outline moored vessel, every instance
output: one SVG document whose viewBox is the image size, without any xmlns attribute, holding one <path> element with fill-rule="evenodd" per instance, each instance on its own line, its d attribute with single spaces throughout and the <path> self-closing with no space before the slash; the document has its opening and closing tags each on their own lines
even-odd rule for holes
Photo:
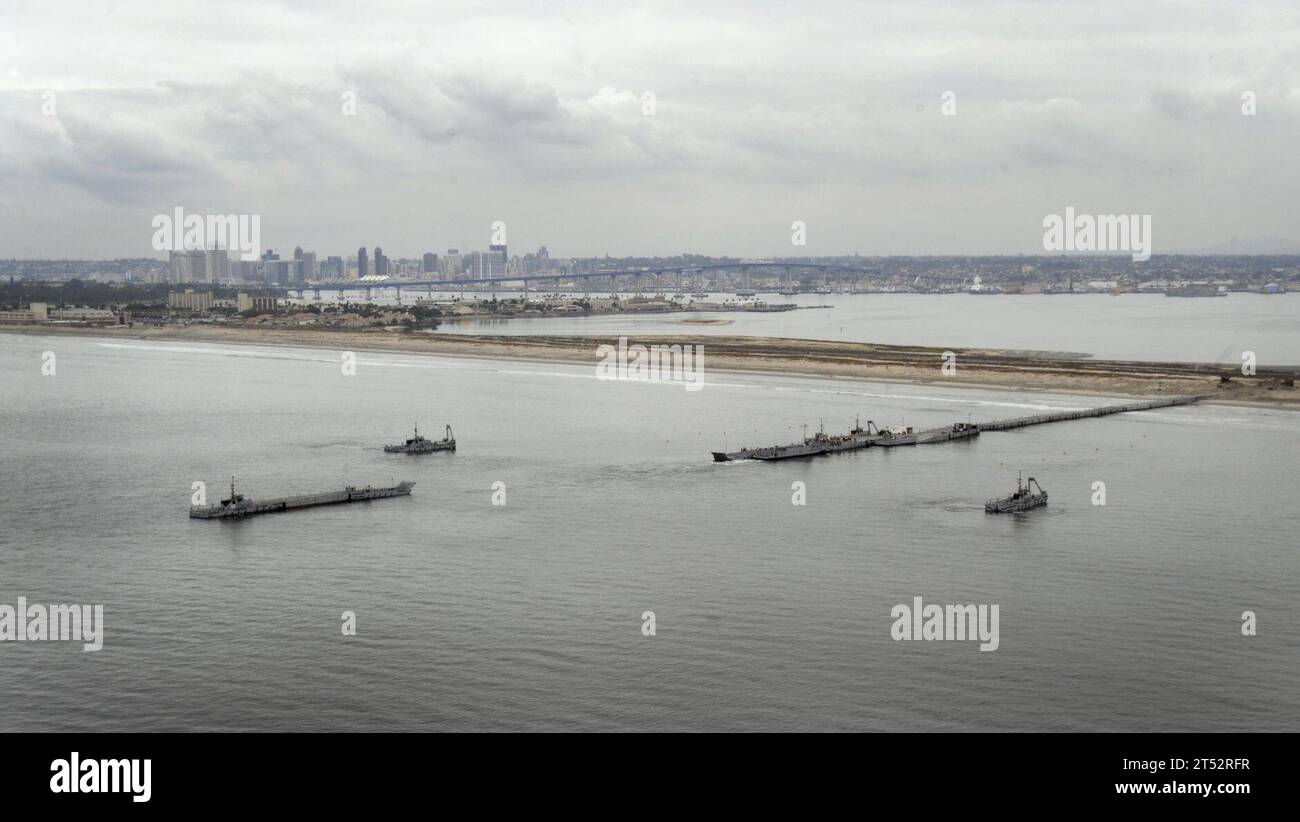
<svg viewBox="0 0 1300 822">
<path fill-rule="evenodd" d="M 980 276 L 976 275 L 973 279 L 972 283 L 967 292 L 974 295 L 999 295 L 1004 293 L 1004 290 L 999 286 L 984 284 Z"/>
<path fill-rule="evenodd" d="M 910 426 L 906 427 L 901 426 L 888 429 L 879 429 L 871 444 L 878 447 L 891 447 L 918 444 L 919 435 Z"/>
<path fill-rule="evenodd" d="M 820 455 L 820 454 L 854 450 L 870 446 L 876 438 L 868 432 L 873 423 L 868 420 L 868 429 L 864 429 L 855 421 L 855 426 L 849 433 L 840 435 L 828 435 L 821 429 L 811 437 L 805 436 L 803 442 L 752 449 L 745 448 L 732 452 L 711 452 L 715 462 L 722 462 L 755 459 L 768 461 Z"/>
<path fill-rule="evenodd" d="M 1211 285 L 1183 285 L 1164 290 L 1165 296 L 1170 297 L 1200 298 L 1227 297 L 1227 291 Z"/>
<path fill-rule="evenodd" d="M 980 435 L 979 426 L 974 424 L 958 422 L 947 427 L 925 430 L 917 433 L 917 444 L 925 444 L 971 438 Z"/>
</svg>

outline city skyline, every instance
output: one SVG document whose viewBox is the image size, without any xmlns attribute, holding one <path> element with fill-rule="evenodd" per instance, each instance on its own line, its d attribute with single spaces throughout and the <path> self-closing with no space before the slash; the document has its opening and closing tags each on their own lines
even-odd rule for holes
<svg viewBox="0 0 1300 822">
<path fill-rule="evenodd" d="M 61 14 L 57 4 L 0 11 L 9 35 L 7 65 L 0 64 L 0 174 L 0 256 L 34 258 L 135 256 L 148 252 L 150 218 L 180 205 L 193 212 L 262 215 L 267 247 L 357 247 L 382 234 L 393 258 L 429 251 L 428 236 L 455 238 L 448 247 L 487 247 L 493 222 L 505 222 L 512 247 L 550 246 L 569 256 L 737 253 L 746 256 L 876 254 L 1011 254 L 1041 251 L 1042 218 L 1065 209 L 1153 215 L 1156 253 L 1211 249 L 1293 252 L 1286 218 L 1300 174 L 1289 158 L 1300 115 L 1299 10 L 1284 3 L 1164 9 L 1105 4 L 996 3 L 995 8 L 831 3 L 812 10 L 771 6 L 761 16 L 730 6 L 543 10 L 527 4 L 445 8 L 415 24 L 394 3 L 307 10 L 275 3 L 242 7 L 258 23 L 214 39 L 204 5 L 122 3 Z M 806 246 L 791 245 L 793 222 L 806 224 Z M 111 59 L 87 45 L 107 39 L 115 43 Z"/>
</svg>

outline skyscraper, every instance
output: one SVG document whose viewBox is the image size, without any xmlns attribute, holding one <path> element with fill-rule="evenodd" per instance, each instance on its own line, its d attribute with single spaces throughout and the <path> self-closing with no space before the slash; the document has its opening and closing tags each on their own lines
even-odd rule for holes
<svg viewBox="0 0 1300 822">
<path fill-rule="evenodd" d="M 280 257 L 270 248 L 261 256 L 262 276 L 263 281 L 268 284 L 286 284 L 287 261 L 281 261 Z"/>
<path fill-rule="evenodd" d="M 366 247 L 360 247 L 357 256 L 357 270 L 358 278 L 363 278 L 369 275 L 369 261 Z"/>
<path fill-rule="evenodd" d="M 462 258 L 458 249 L 453 248 L 449 248 L 444 259 L 444 272 L 447 277 L 456 277 L 462 272 Z"/>
<path fill-rule="evenodd" d="M 319 277 L 319 269 L 317 260 L 317 256 L 315 252 L 304 252 L 299 260 L 299 280 L 304 283 Z"/>
<path fill-rule="evenodd" d="M 210 282 L 207 267 L 207 253 L 199 248 L 180 252 L 174 251 L 170 253 L 170 260 L 172 279 L 176 283 L 189 282 Z"/>
<path fill-rule="evenodd" d="M 381 247 L 376 247 L 374 253 L 374 274 L 378 276 L 384 276 L 388 274 L 388 258 L 382 252 Z"/>
<path fill-rule="evenodd" d="M 423 253 L 422 264 L 422 273 L 435 273 L 438 269 L 438 259 L 436 253 L 430 252 Z"/>
<path fill-rule="evenodd" d="M 214 283 L 228 279 L 231 274 L 229 254 L 225 250 L 217 248 L 214 243 L 214 248 L 206 252 L 206 281 Z"/>
</svg>

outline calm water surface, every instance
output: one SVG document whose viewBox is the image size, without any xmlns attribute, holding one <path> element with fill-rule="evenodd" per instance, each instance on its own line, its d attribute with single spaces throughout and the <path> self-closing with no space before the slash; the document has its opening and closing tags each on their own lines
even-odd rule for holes
<svg viewBox="0 0 1300 822">
<path fill-rule="evenodd" d="M 709 450 L 796 440 L 801 422 L 844 431 L 855 417 L 917 426 L 1095 404 L 1099 400 L 837 380 L 709 374 L 706 389 L 596 381 L 593 367 L 362 353 L 356 377 L 341 376 L 338 352 L 0 334 L 0 602 L 103 603 L 107 625 L 103 651 L 85 654 L 78 643 L 0 642 L 0 730 L 804 730 L 1300 730 L 1300 656 L 1295 468 L 1300 451 L 1300 415 L 1206 405 L 986 434 L 975 441 L 775 463 L 712 464 Z M 191 482 L 204 479 L 214 496 L 233 473 L 252 497 L 414 479 L 413 497 L 225 522 L 187 519 Z M 890 608 L 920 594 L 927 602 L 1000 604 L 1000 649 L 982 654 L 973 643 L 892 641 Z M 1052 494 L 1049 507 L 1024 517 L 985 516 L 981 501 L 1008 490 L 1024 467 Z M 416 458 L 382 453 L 418 420 L 428 433 L 452 422 L 460 451 Z M 1256 611 L 1260 636 L 1241 637 L 1240 614 Z M 358 636 L 340 635 L 342 611 L 357 613 Z M 657 637 L 641 636 L 642 611 L 657 613 Z M 39 375 L 44 350 L 57 352 L 57 375 Z M 1108 505 L 1091 506 L 1092 482 L 1106 482 Z M 793 482 L 806 483 L 807 506 L 791 505 Z M 506 506 L 491 505 L 491 486 L 505 482 Z"/>
<path fill-rule="evenodd" d="M 439 333 L 500 334 L 625 334 L 750 335 L 914 345 L 1061 351 L 1088 354 L 1101 358 L 1153 361 L 1241 362 L 1242 351 L 1254 351 L 1261 365 L 1300 365 L 1300 294 L 1270 295 L 1235 293 L 1222 298 L 1168 298 L 1161 295 L 1005 295 L 999 296 L 890 294 L 761 296 L 765 301 L 806 306 L 802 310 L 778 313 L 701 312 L 630 316 L 459 321 L 444 323 Z M 683 322 L 690 319 L 723 321 L 714 325 Z M 410 301 L 423 292 L 403 292 L 404 301 Z M 715 295 L 714 300 L 735 299 L 728 295 Z"/>
</svg>

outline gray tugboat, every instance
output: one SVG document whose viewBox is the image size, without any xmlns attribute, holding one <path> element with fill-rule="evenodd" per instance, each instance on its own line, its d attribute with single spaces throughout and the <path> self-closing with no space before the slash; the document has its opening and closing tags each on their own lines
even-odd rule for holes
<svg viewBox="0 0 1300 822">
<path fill-rule="evenodd" d="M 1006 497 L 987 501 L 985 505 L 985 513 L 1012 513 L 1025 511 L 1046 505 L 1048 496 L 1034 478 L 1030 477 L 1027 483 L 1022 483 L 1020 472 L 1018 475 L 1016 493 Z M 1032 492 L 1035 487 L 1038 493 Z"/>
<path fill-rule="evenodd" d="M 456 442 L 453 436 L 451 426 L 446 426 L 444 439 L 435 441 L 426 438 L 419 434 L 417 423 L 413 438 L 408 438 L 403 444 L 395 445 L 386 445 L 383 450 L 388 453 L 398 453 L 419 454 L 440 451 L 456 451 Z"/>
<path fill-rule="evenodd" d="M 891 447 L 913 445 L 918 443 L 919 434 L 910 426 L 906 427 L 898 427 L 884 429 L 876 428 L 871 444 L 878 447 Z M 873 424 L 869 421 L 868 427 L 869 431 Z"/>
<path fill-rule="evenodd" d="M 190 518 L 213 519 L 240 518 L 260 514 L 281 512 L 296 509 L 410 495 L 414 482 L 402 482 L 394 486 L 358 488 L 354 486 L 346 486 L 344 490 L 262 500 L 257 501 L 236 492 L 232 477 L 230 496 L 217 504 L 202 506 L 191 506 L 189 513 Z"/>
</svg>

